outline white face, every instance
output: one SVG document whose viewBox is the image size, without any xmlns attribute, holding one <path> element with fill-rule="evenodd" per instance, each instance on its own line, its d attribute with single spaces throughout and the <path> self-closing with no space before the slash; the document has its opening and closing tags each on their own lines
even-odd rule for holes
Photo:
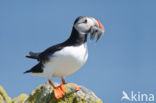
<svg viewBox="0 0 156 103">
<path fill-rule="evenodd" d="M 96 40 L 97 42 L 103 33 L 104 35 L 104 26 L 98 21 L 94 18 L 92 17 L 82 16 L 84 17 L 81 16 L 77 18 L 74 24 L 74 28 L 81 34 L 85 34 L 83 35 L 91 33 L 90 34 L 90 38 L 92 41 L 95 37 L 96 34 L 97 36 L 96 35 Z"/>
<path fill-rule="evenodd" d="M 95 18 L 88 17 L 84 17 L 80 19 L 79 19 L 74 26 L 76 30 L 82 34 L 84 34 L 88 33 L 90 29 L 94 26 L 98 26 L 97 22 L 93 19 Z"/>
</svg>

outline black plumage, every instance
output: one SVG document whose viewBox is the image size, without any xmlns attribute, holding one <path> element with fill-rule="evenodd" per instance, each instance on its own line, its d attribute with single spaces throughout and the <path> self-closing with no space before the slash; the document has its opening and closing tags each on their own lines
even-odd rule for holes
<svg viewBox="0 0 156 103">
<path fill-rule="evenodd" d="M 23 73 L 30 73 L 28 72 L 37 73 L 42 73 L 43 71 L 42 67 L 43 67 L 42 63 L 38 63 L 38 64 L 34 66 L 34 67 L 29 70 L 28 70 Z"/>
</svg>

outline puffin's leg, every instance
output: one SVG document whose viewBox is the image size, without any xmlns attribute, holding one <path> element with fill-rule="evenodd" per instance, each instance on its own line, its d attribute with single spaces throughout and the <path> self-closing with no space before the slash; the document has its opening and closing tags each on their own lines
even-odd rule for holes
<svg viewBox="0 0 156 103">
<path fill-rule="evenodd" d="M 66 84 L 65 80 L 62 76 L 61 81 L 62 79 L 62 84 Z"/>
<path fill-rule="evenodd" d="M 78 91 L 82 88 L 80 87 L 79 86 L 75 84 L 74 86 L 77 92 Z M 62 79 L 62 84 L 66 84 L 65 80 L 62 76 L 61 81 Z"/>
<path fill-rule="evenodd" d="M 55 86 L 51 80 L 48 80 L 49 84 L 54 88 L 55 88 Z"/>
<path fill-rule="evenodd" d="M 52 82 L 53 81 L 48 80 L 49 84 L 54 88 L 54 95 L 56 99 L 58 99 L 62 98 L 65 94 L 64 85 L 62 83 L 60 86 L 56 87 L 55 86 Z"/>
</svg>

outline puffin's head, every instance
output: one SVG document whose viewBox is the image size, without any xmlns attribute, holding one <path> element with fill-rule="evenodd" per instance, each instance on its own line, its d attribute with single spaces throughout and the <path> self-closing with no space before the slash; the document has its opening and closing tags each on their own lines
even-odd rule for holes
<svg viewBox="0 0 156 103">
<path fill-rule="evenodd" d="M 100 38 L 103 33 L 104 35 L 104 26 L 96 19 L 92 17 L 85 16 L 81 16 L 77 18 L 74 23 L 74 28 L 82 35 L 90 34 L 90 38 L 91 40 L 94 39 L 95 35 L 96 33 L 97 35 L 97 39 L 96 40 L 97 42 Z"/>
</svg>

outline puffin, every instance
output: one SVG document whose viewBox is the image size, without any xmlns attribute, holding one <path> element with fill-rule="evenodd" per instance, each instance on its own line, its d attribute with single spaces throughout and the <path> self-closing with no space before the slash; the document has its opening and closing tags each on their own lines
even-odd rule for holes
<svg viewBox="0 0 156 103">
<path fill-rule="evenodd" d="M 74 22 L 71 34 L 68 39 L 63 42 L 52 46 L 48 48 L 42 52 L 34 52 L 30 51 L 29 53 L 30 54 L 26 56 L 27 58 L 36 59 L 38 62 L 38 64 L 37 64 L 30 69 L 24 72 L 25 73 L 30 73 L 35 76 L 40 76 L 46 78 L 51 86 L 54 88 L 54 95 L 56 99 L 58 99 L 62 98 L 65 94 L 65 86 L 64 86 L 66 83 L 64 77 L 65 77 L 75 72 L 81 68 L 86 62 L 88 57 L 87 40 L 88 35 L 90 34 L 90 38 L 92 41 L 95 37 L 97 42 L 98 41 L 104 33 L 104 26 L 96 19 L 92 17 L 86 16 L 78 16 Z M 62 82 L 63 83 L 58 86 L 55 86 L 51 79 L 57 77 L 61 78 Z M 77 92 L 78 91 L 81 89 L 78 85 L 74 85 L 74 86 Z"/>
</svg>

